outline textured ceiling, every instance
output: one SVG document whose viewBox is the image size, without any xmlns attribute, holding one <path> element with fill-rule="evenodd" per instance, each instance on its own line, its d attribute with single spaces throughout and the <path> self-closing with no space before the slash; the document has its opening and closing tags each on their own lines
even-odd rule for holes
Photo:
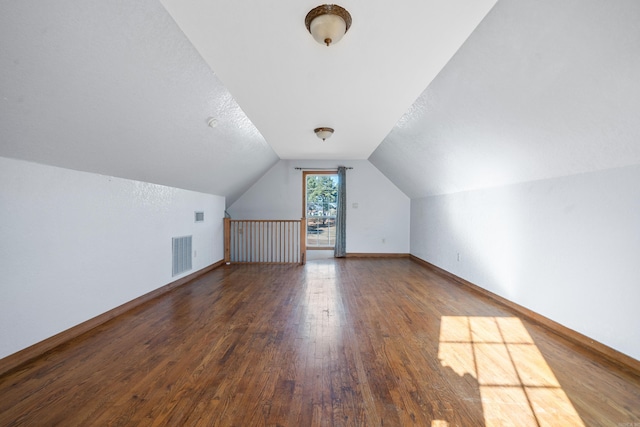
<svg viewBox="0 0 640 427">
<path fill-rule="evenodd" d="M 636 0 L 563 0 L 500 0 L 482 20 L 493 1 L 408 1 L 390 6 L 379 1 L 341 3 L 353 14 L 353 26 L 340 44 L 327 48 L 316 43 L 304 28 L 304 16 L 316 3 L 289 0 L 275 3 L 203 1 L 163 2 L 173 15 L 157 0 L 124 1 L 62 0 L 45 9 L 38 0 L 5 1 L 0 4 L 0 156 L 138 180 L 226 196 L 228 206 L 281 158 L 365 158 L 373 151 L 368 159 L 410 197 L 447 193 L 640 164 L 640 3 Z M 316 126 L 333 126 L 337 132 L 323 145 L 311 132 Z M 206 126 L 207 117 L 216 117 L 219 125 L 214 130 Z"/>
<path fill-rule="evenodd" d="M 640 3 L 635 0 L 596 1 L 570 0 L 511 1 L 503 0 L 496 5 L 446 67 L 401 119 L 370 158 L 371 162 L 412 198 L 550 178 L 636 164 L 640 163 Z"/>
<path fill-rule="evenodd" d="M 462 44 L 494 4 L 496 0 L 406 0 L 402 2 L 345 0 L 339 4 L 349 11 L 353 19 L 351 28 L 340 42 L 330 47 L 318 44 L 307 31 L 304 22 L 306 14 L 321 3 L 309 0 L 282 0 L 275 2 L 256 2 L 197 0 L 160 0 L 279 156 L 284 159 L 366 159 Z M 327 126 L 335 129 L 335 135 L 324 143 L 314 136 L 313 128 Z"/>
<path fill-rule="evenodd" d="M 73 169 L 138 180 L 225 196 L 229 205 L 274 164 L 279 158 L 157 0 L 126 1 L 122 0 L 61 0 L 46 8 L 39 0 L 2 1 L 0 17 L 0 155 Z M 219 125 L 214 130 L 206 126 L 208 116 L 217 117 Z"/>
</svg>

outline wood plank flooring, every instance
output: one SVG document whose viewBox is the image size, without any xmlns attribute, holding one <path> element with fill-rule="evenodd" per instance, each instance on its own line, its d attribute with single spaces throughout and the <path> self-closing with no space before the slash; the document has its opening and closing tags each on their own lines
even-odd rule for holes
<svg viewBox="0 0 640 427">
<path fill-rule="evenodd" d="M 506 309 L 406 259 L 345 259 L 313 261 L 304 266 L 227 266 L 215 270 L 101 326 L 0 377 L 0 426 L 412 426 L 562 426 L 567 425 L 640 427 L 640 378 L 619 368 L 537 326 L 520 319 Z"/>
</svg>

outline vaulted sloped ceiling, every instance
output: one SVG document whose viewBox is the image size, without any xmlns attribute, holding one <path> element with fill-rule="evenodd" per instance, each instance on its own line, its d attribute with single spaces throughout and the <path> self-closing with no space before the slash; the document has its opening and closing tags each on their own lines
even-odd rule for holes
<svg viewBox="0 0 640 427">
<path fill-rule="evenodd" d="M 391 2 L 384 0 L 341 0 L 340 5 L 349 11 L 353 19 L 351 27 L 340 43 L 328 47 L 317 43 L 305 28 L 305 15 L 320 3 L 314 0 L 239 1 L 186 0 L 160 0 L 279 156 L 283 159 L 366 159 L 472 32 L 497 0 L 406 0 Z M 335 134 L 324 143 L 315 137 L 312 129 L 325 126 L 335 128 Z"/>
<path fill-rule="evenodd" d="M 576 0 L 564 1 L 549 0 L 521 1 L 500 0 L 444 69 L 400 120 L 369 160 L 412 198 L 470 190 L 640 164 L 640 2 L 635 0 L 593 1 Z"/>
<path fill-rule="evenodd" d="M 304 27 L 305 13 L 319 4 L 311 1 L 247 2 L 148 0 L 61 0 L 46 6 L 39 0 L 3 1 L 0 6 L 0 156 L 172 186 L 226 196 L 228 206 L 281 158 L 333 159 L 367 158 L 412 198 L 640 164 L 640 3 L 636 0 L 499 0 L 421 0 L 395 2 L 345 0 L 342 5 L 353 14 L 353 25 L 341 43 L 328 48 L 315 43 Z M 323 144 L 311 132 L 315 126 L 334 126 L 335 136 Z M 212 129 L 206 125 L 208 116 L 217 118 L 218 126 Z"/>
<path fill-rule="evenodd" d="M 40 0 L 3 1 L 0 10 L 0 155 L 51 165 L 167 185 L 226 196 L 228 206 L 280 158 L 335 159 L 366 159 L 493 6 L 496 0 L 411 0 L 396 3 L 346 0 L 342 5 L 352 13 L 354 23 L 342 42 L 329 48 L 316 43 L 303 25 L 307 12 L 319 4 L 313 1 L 243 2 L 188 0 L 143 0 L 137 1 L 61 0 L 45 7 Z M 333 126 L 337 133 L 324 144 L 312 134 L 314 126 Z M 206 127 L 209 116 L 217 119 L 217 128 Z"/>
<path fill-rule="evenodd" d="M 0 14 L 0 156 L 20 159 L 78 170 L 138 180 L 225 196 L 229 205 L 278 161 L 278 157 L 217 77 L 157 0 L 62 0 L 46 5 L 40 0 L 2 1 Z M 213 129 L 207 126 L 208 116 L 217 118 L 218 126 Z"/>
</svg>

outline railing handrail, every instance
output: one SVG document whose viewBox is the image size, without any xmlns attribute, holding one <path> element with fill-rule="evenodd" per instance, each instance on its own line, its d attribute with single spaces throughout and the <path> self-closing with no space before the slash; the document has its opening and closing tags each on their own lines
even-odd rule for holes
<svg viewBox="0 0 640 427">
<path fill-rule="evenodd" d="M 271 222 L 280 223 L 285 222 L 298 223 L 301 221 L 299 220 L 255 220 L 229 219 L 230 222 L 257 222 L 255 223 L 262 222 Z"/>
<path fill-rule="evenodd" d="M 305 218 L 298 220 L 249 220 L 224 218 L 224 260 L 228 265 L 232 262 L 251 263 L 288 263 L 297 262 L 303 265 L 306 261 L 306 231 L 305 226 L 306 222 Z M 277 241 L 266 241 L 265 239 L 272 239 L 276 237 Z"/>
</svg>

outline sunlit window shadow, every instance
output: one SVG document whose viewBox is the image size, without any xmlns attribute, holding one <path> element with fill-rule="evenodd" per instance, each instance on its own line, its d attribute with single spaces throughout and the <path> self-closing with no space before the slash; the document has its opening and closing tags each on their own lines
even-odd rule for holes
<svg viewBox="0 0 640 427">
<path fill-rule="evenodd" d="M 335 351 L 335 347 L 342 339 L 341 317 L 337 284 L 339 275 L 334 262 L 325 262 L 321 261 L 310 263 L 305 266 L 307 274 L 302 315 L 301 319 L 309 332 L 305 334 L 311 341 L 303 340 L 308 352 L 312 352 L 314 361 L 321 366 L 323 359 L 330 356 L 331 348 Z"/>
<path fill-rule="evenodd" d="M 487 317 L 443 316 L 441 322 L 438 356 L 442 366 L 450 368 L 460 376 L 471 374 L 478 382 L 485 421 L 485 426 L 585 426 L 531 337 L 520 320 L 514 317 Z M 431 427 L 439 427 L 449 425 L 444 421 L 434 421 Z"/>
</svg>

